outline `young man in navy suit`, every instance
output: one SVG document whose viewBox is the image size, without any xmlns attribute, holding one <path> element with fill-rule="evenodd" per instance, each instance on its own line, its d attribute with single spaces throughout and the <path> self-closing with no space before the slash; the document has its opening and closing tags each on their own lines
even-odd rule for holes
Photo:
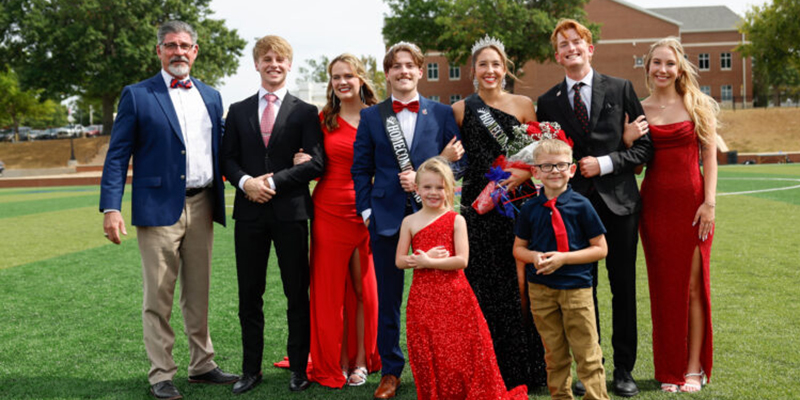
<svg viewBox="0 0 800 400">
<path fill-rule="evenodd" d="M 648 161 L 654 152 L 649 134 L 645 134 L 628 149 L 622 141 L 625 129 L 640 129 L 647 133 L 647 124 L 643 116 L 644 112 L 630 81 L 601 74 L 594 70 L 590 64 L 594 51 L 591 32 L 577 21 L 566 19 L 559 22 L 551 36 L 557 62 L 563 66 L 566 78 L 537 99 L 537 120 L 558 122 L 574 143 L 574 155 L 580 170 L 570 182 L 574 190 L 588 198 L 599 215 L 607 231 L 608 253 L 606 264 L 612 297 L 614 373 L 613 388 L 618 396 L 629 397 L 638 394 L 639 390 L 631 374 L 636 360 L 637 344 L 635 269 L 638 235 L 638 221 L 641 204 L 634 172 L 635 167 Z M 598 272 L 596 262 L 593 269 L 593 295 L 599 336 L 599 312 L 596 294 Z M 582 385 L 575 385 L 579 396 L 583 394 Z"/>
<path fill-rule="evenodd" d="M 417 91 L 417 84 L 423 73 L 424 56 L 416 45 L 401 41 L 389 49 L 383 61 L 384 70 L 392 92 L 392 97 L 377 105 L 362 110 L 354 148 L 354 162 L 351 170 L 356 190 L 356 208 L 369 229 L 379 295 L 378 348 L 382 363 L 382 379 L 374 395 L 377 399 L 387 399 L 395 396 L 405 361 L 399 342 L 400 334 L 400 318 L 405 272 L 395 267 L 395 255 L 402 218 L 419 209 L 414 196 L 415 168 L 427 159 L 441 154 L 453 162 L 461 158 L 463 150 L 458 140 L 459 134 L 451 107 L 423 98 Z"/>
<path fill-rule="evenodd" d="M 310 346 L 309 271 L 308 222 L 314 213 L 308 183 L 323 173 L 322 131 L 316 108 L 289 94 L 285 86 L 292 62 L 292 48 L 284 38 L 270 35 L 257 40 L 253 50 L 255 68 L 261 77 L 258 93 L 231 105 L 227 116 L 221 154 L 224 176 L 237 188 L 234 203 L 236 265 L 239 290 L 239 315 L 242 332 L 243 358 L 243 375 L 233 388 L 235 394 L 243 393 L 255 387 L 262 379 L 261 369 L 264 343 L 264 325 L 263 298 L 270 247 L 274 243 L 287 306 L 288 333 L 287 348 L 291 373 L 289 389 L 293 391 L 305 390 L 309 385 L 306 370 Z M 310 162 L 294 165 L 293 156 L 302 150 L 312 157 Z"/>
<path fill-rule="evenodd" d="M 130 158 L 133 153 L 132 224 L 136 226 L 143 271 L 143 336 L 151 367 L 148 375 L 152 395 L 161 399 L 182 398 L 172 381 L 177 369 L 171 352 L 174 342 L 174 334 L 169 324 L 176 281 L 180 279 L 182 312 L 190 350 L 189 381 L 218 384 L 235 382 L 239 377 L 222 372 L 213 360 L 214 352 L 208 329 L 208 309 L 214 222 L 225 225 L 224 189 L 217 155 L 222 132 L 222 101 L 218 92 L 188 75 L 198 52 L 197 35 L 190 25 L 179 21 L 170 21 L 159 27 L 157 53 L 163 69 L 153 78 L 123 88 L 104 166 L 101 186 L 100 209 L 104 214 L 104 229 L 106 237 L 115 244 L 120 244 L 120 233 L 127 234 L 120 211 Z"/>
</svg>

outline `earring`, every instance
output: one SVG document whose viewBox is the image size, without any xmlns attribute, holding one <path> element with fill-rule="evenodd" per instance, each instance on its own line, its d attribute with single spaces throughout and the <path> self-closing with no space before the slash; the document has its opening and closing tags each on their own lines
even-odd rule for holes
<svg viewBox="0 0 800 400">
<path fill-rule="evenodd" d="M 331 104 L 334 109 L 337 107 L 337 103 L 338 97 L 336 96 L 334 91 L 331 91 Z"/>
<path fill-rule="evenodd" d="M 504 76 L 501 81 L 501 90 L 505 90 L 506 86 L 506 81 L 505 76 Z"/>
<path fill-rule="evenodd" d="M 359 93 L 361 101 L 364 104 L 366 104 L 365 93 L 364 95 L 364 90 L 363 86 L 361 87 L 360 88 Z"/>
<path fill-rule="evenodd" d="M 477 92 L 479 87 L 479 84 L 477 78 L 473 78 L 473 84 L 475 92 Z"/>
</svg>

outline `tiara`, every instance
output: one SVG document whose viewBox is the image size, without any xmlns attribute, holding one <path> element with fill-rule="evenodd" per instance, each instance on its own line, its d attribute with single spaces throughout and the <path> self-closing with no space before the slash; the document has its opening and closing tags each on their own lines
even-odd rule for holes
<svg viewBox="0 0 800 400">
<path fill-rule="evenodd" d="M 416 51 L 421 53 L 421 52 L 418 46 L 413 43 L 408 42 L 404 41 L 400 41 L 391 46 L 387 52 L 391 52 L 393 50 L 397 47 L 403 46 L 407 46 L 410 47 Z"/>
<path fill-rule="evenodd" d="M 503 43 L 498 39 L 491 37 L 486 33 L 485 37 L 476 41 L 471 50 L 471 54 L 475 54 L 478 51 L 486 47 L 493 46 L 499 49 L 503 52 L 505 51 Z"/>
</svg>

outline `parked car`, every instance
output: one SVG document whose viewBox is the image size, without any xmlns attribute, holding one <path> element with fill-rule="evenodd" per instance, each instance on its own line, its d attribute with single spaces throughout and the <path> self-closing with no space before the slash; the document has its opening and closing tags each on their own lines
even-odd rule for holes
<svg viewBox="0 0 800 400">
<path fill-rule="evenodd" d="M 90 125 L 86 127 L 84 132 L 86 137 L 93 137 L 101 135 L 103 130 L 103 126 L 101 125 Z"/>
<path fill-rule="evenodd" d="M 60 138 L 75 138 L 80 137 L 84 130 L 83 126 L 79 125 L 69 125 L 58 128 L 57 137 Z"/>
<path fill-rule="evenodd" d="M 13 137 L 13 130 L 9 129 L 4 129 L 0 130 L 0 142 L 4 142 L 8 141 L 8 142 L 12 141 Z"/>
<path fill-rule="evenodd" d="M 0 175 L 2 175 L 2 172 L 3 174 L 5 168 L 5 164 L 1 161 L 0 162 Z"/>
<path fill-rule="evenodd" d="M 30 140 L 29 137 L 32 130 L 30 127 L 19 127 L 18 130 L 18 141 L 26 141 Z"/>
<path fill-rule="evenodd" d="M 47 131 L 42 129 L 32 129 L 29 133 L 29 140 L 31 141 L 46 140 L 45 136 L 47 135 Z"/>
</svg>

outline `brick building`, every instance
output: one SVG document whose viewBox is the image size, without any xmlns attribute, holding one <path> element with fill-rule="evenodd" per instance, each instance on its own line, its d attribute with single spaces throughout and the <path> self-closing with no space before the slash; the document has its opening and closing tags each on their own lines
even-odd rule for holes
<svg viewBox="0 0 800 400">
<path fill-rule="evenodd" d="M 720 101 L 723 107 L 741 107 L 743 100 L 747 106 L 752 105 L 752 71 L 750 59 L 744 58 L 733 49 L 745 38 L 736 30 L 741 17 L 725 6 L 666 8 L 644 9 L 621 0 L 592 0 L 586 5 L 587 19 L 601 26 L 600 38 L 595 38 L 595 50 L 592 62 L 593 67 L 601 73 L 624 78 L 632 81 L 637 94 L 644 99 L 648 94 L 644 77 L 644 58 L 652 43 L 667 36 L 674 36 L 680 38 L 690 60 L 699 67 L 699 83 L 703 91 Z M 431 52 L 426 55 L 426 65 L 423 78 L 419 84 L 420 93 L 443 103 L 450 104 L 474 92 L 470 71 L 471 59 L 463 66 L 450 65 L 442 53 Z M 521 81 L 516 83 L 515 92 L 535 99 L 564 78 L 563 68 L 554 61 L 544 63 L 530 62 L 524 66 Z"/>
</svg>

